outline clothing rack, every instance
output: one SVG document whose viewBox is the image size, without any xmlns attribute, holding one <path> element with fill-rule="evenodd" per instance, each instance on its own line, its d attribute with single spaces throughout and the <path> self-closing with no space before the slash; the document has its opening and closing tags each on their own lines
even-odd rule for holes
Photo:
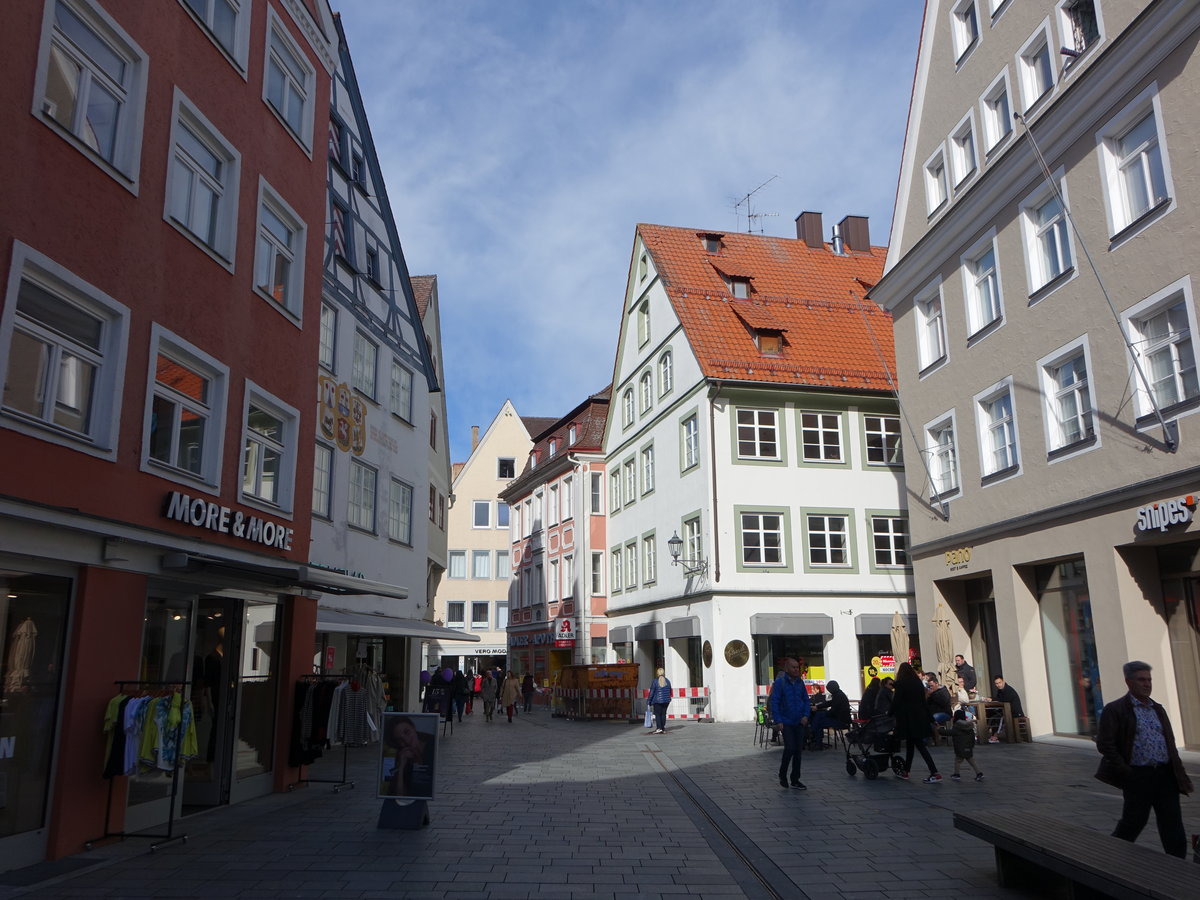
<svg viewBox="0 0 1200 900">
<path fill-rule="evenodd" d="M 288 785 L 287 790 L 291 791 L 303 784 L 326 783 L 334 785 L 333 792 L 338 793 L 344 788 L 354 789 L 356 783 L 348 779 L 348 743 L 343 739 L 342 744 L 343 751 L 341 779 L 307 778 L 303 777 L 304 771 L 307 764 L 301 762 L 297 767 L 300 777 L 294 782 Z M 334 676 L 314 674 L 300 676 L 300 681 L 319 683 L 324 682 L 339 682 L 348 680 L 347 676 L 342 675 Z M 339 717 L 344 717 L 345 712 L 343 707 L 339 712 Z M 298 715 L 298 710 L 293 712 Z"/>
<path fill-rule="evenodd" d="M 176 753 L 171 772 L 171 787 L 166 834 L 129 833 L 124 831 L 112 832 L 110 828 L 113 796 L 113 786 L 117 776 L 110 777 L 106 805 L 104 834 L 85 842 L 85 848 L 90 850 L 95 842 L 114 837 L 125 838 L 147 838 L 156 840 L 149 846 L 152 852 L 165 845 L 176 841 L 187 842 L 187 832 L 176 835 L 174 831 L 176 802 L 179 790 L 183 719 L 182 714 L 175 728 Z M 140 690 L 168 687 L 177 688 L 180 692 L 192 683 L 188 681 L 158 681 L 123 680 L 114 682 L 121 694 L 126 686 L 135 686 Z"/>
</svg>

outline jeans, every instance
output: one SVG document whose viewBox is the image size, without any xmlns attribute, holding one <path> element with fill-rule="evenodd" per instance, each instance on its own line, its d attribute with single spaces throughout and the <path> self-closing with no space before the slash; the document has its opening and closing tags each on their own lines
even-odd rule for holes
<svg viewBox="0 0 1200 900">
<path fill-rule="evenodd" d="M 1181 814 L 1180 793 L 1173 767 L 1169 763 L 1156 766 L 1136 766 L 1123 790 L 1124 804 L 1121 816 L 1112 835 L 1130 842 L 1134 842 L 1148 821 L 1150 810 L 1154 810 L 1161 843 L 1165 853 L 1186 859 L 1187 840 Z"/>
<path fill-rule="evenodd" d="M 657 730 L 665 731 L 666 715 L 669 703 L 653 703 L 653 711 Z"/>
<path fill-rule="evenodd" d="M 533 691 L 528 693 L 524 694 L 524 712 L 532 712 L 533 702 Z"/>
<path fill-rule="evenodd" d="M 791 782 L 799 781 L 801 770 L 801 758 L 807 726 L 800 724 L 780 724 L 779 727 L 783 736 L 784 746 L 779 772 L 779 776 L 782 781 L 787 778 L 789 763 L 791 764 Z"/>
<path fill-rule="evenodd" d="M 914 756 L 914 750 L 918 751 L 929 769 L 931 775 L 937 774 L 937 769 L 929 752 L 924 745 L 924 740 L 914 740 L 908 737 L 904 769 L 906 772 L 910 771 Z"/>
</svg>

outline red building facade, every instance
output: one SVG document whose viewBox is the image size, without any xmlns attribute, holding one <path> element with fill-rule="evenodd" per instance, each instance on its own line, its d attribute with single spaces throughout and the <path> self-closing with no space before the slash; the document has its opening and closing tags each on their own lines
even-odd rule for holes
<svg viewBox="0 0 1200 900">
<path fill-rule="evenodd" d="M 180 0 L 150 4 L 94 0 L 20 0 L 6 9 L 7 51 L 1 60 L 0 123 L 9 164 L 0 175 L 0 368 L 5 372 L 0 417 L 0 652 L 0 786 L 0 857 L 6 868 L 77 852 L 89 838 L 161 824 L 183 806 L 229 803 L 285 786 L 297 773 L 288 766 L 289 683 L 310 670 L 316 601 L 303 595 L 337 577 L 317 578 L 308 567 L 315 391 L 326 187 L 325 134 L 336 40 L 328 8 L 311 0 Z M 139 774 L 103 780 L 108 737 L 102 730 L 105 708 L 123 680 L 128 692 L 177 690 L 192 703 L 200 747 L 194 758 Z"/>
</svg>

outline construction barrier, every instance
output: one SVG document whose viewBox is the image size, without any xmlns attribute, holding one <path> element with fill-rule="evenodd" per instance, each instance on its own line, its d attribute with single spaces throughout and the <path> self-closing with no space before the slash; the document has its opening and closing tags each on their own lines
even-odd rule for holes
<svg viewBox="0 0 1200 900">
<path fill-rule="evenodd" d="M 672 700 L 672 706 L 668 707 L 667 719 L 713 721 L 709 707 L 711 694 L 709 687 L 673 688 L 671 692 Z M 673 705 L 676 699 L 688 699 L 687 712 L 681 712 Z M 642 701 L 643 715 L 650 693 L 649 689 L 642 689 L 639 696 Z"/>
<path fill-rule="evenodd" d="M 638 664 L 593 664 L 563 667 L 561 683 L 554 688 L 555 706 L 558 714 L 570 719 L 605 719 L 635 721 L 639 718 L 636 708 L 637 691 L 636 687 Z"/>
</svg>

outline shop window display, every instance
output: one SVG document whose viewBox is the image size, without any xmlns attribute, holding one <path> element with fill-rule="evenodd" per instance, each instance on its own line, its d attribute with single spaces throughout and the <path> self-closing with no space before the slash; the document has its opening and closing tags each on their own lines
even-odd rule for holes
<svg viewBox="0 0 1200 900">
<path fill-rule="evenodd" d="M 1054 731 L 1061 734 L 1095 735 L 1100 712 L 1104 706 L 1084 560 L 1080 558 L 1035 568 Z"/>
<path fill-rule="evenodd" d="M 754 662 L 758 685 L 771 685 L 776 677 L 782 672 L 782 660 L 787 657 L 794 657 L 800 662 L 801 672 L 812 693 L 812 682 L 817 682 L 823 687 L 825 681 L 824 650 L 825 637 L 821 635 L 755 635 L 754 640 Z"/>
</svg>

